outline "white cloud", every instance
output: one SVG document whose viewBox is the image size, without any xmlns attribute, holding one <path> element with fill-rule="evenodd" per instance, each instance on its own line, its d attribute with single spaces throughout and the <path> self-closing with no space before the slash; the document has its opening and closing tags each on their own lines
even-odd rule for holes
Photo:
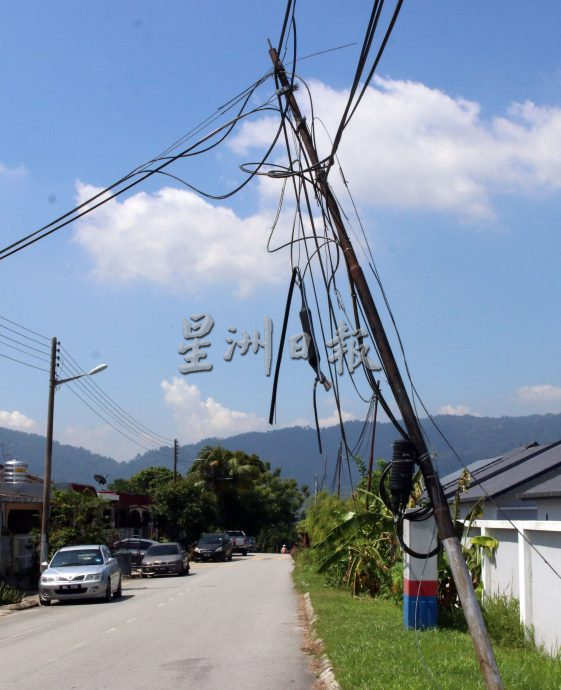
<svg viewBox="0 0 561 690">
<path fill-rule="evenodd" d="M 23 431 L 28 431 L 34 428 L 37 423 L 19 411 L 0 411 L 0 427 Z"/>
<path fill-rule="evenodd" d="M 217 436 L 222 438 L 250 431 L 264 431 L 270 428 L 266 419 L 253 413 L 249 413 L 228 409 L 211 397 L 204 399 L 201 392 L 197 386 L 177 377 L 173 377 L 172 381 L 164 380 L 161 384 L 164 394 L 165 402 L 172 408 L 175 420 L 178 427 L 182 442 L 195 442 L 207 437 Z"/>
<path fill-rule="evenodd" d="M 462 416 L 469 415 L 476 416 L 480 416 L 469 407 L 464 405 L 454 405 L 448 404 L 440 407 L 437 414 L 445 415 Z"/>
<path fill-rule="evenodd" d="M 335 408 L 330 416 L 327 417 L 319 418 L 319 423 L 320 427 L 328 427 L 338 425 L 340 420 L 338 411 Z M 358 419 L 355 415 L 342 409 L 341 415 L 343 422 L 354 421 Z"/>
<path fill-rule="evenodd" d="M 0 162 L 0 177 L 16 179 L 24 177 L 28 174 L 28 172 L 24 165 L 21 164 L 14 168 L 10 168 L 10 167 Z"/>
<path fill-rule="evenodd" d="M 94 262 L 93 275 L 100 280 L 116 282 L 129 282 L 142 279 L 170 288 L 196 292 L 210 285 L 222 284 L 229 286 L 230 292 L 245 297 L 259 285 L 275 283 L 283 279 L 284 274 L 278 256 L 268 254 L 265 249 L 271 220 L 271 214 L 241 218 L 226 206 L 213 206 L 190 191 L 170 188 L 164 188 L 153 194 L 142 192 L 122 200 L 112 200 L 78 221 L 75 239 L 88 253 Z M 82 203 L 101 190 L 88 185 L 78 184 L 78 203 Z"/>
<path fill-rule="evenodd" d="M 548 406 L 557 409 L 561 408 L 561 387 L 557 387 L 549 384 L 526 386 L 518 389 L 516 394 L 517 399 L 522 402 L 535 404 L 539 406 Z"/>
<path fill-rule="evenodd" d="M 557 144 L 561 138 L 561 108 L 539 106 L 531 102 L 512 105 L 505 116 L 484 118 L 478 103 L 453 96 L 418 83 L 378 77 L 366 93 L 353 119 L 345 132 L 339 152 L 344 172 L 356 199 L 365 204 L 446 211 L 473 218 L 490 218 L 494 215 L 491 199 L 493 194 L 511 194 L 555 191 L 561 189 L 561 150 Z M 337 91 L 319 82 L 310 82 L 315 110 L 333 136 L 348 97 L 348 91 Z M 232 143 L 233 151 L 246 154 L 252 147 L 270 140 L 275 124 L 269 117 L 259 122 L 246 124 Z M 316 131 L 321 159 L 331 146 L 319 126 Z M 334 168 L 330 181 L 337 186 L 339 176 Z"/>
</svg>

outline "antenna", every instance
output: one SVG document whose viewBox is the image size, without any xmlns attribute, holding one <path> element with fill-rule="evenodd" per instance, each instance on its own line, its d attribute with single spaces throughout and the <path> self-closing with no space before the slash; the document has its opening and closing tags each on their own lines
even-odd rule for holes
<svg viewBox="0 0 561 690">
<path fill-rule="evenodd" d="M 107 482 L 107 475 L 94 474 L 93 476 L 94 480 L 98 483 L 99 487 L 104 486 Z"/>
</svg>

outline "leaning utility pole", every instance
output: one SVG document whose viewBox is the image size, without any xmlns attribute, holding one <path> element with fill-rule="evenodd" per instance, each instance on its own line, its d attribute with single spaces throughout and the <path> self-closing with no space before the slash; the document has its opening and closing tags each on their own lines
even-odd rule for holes
<svg viewBox="0 0 561 690">
<path fill-rule="evenodd" d="M 343 223 L 337 202 L 328 184 L 307 125 L 296 101 L 293 90 L 276 50 L 270 45 L 269 54 L 274 66 L 276 78 L 282 87 L 277 92 L 280 99 L 283 95 L 294 118 L 295 128 L 310 161 L 310 165 L 315 171 L 316 191 L 323 196 L 340 244 L 345 259 L 350 280 L 356 291 L 371 329 L 393 394 L 400 411 L 410 439 L 416 449 L 417 457 L 433 509 L 439 536 L 446 551 L 456 586 L 486 685 L 489 690 L 503 690 L 502 682 L 470 575 L 461 548 L 442 487 L 436 474 L 420 426 L 409 398 L 367 282 Z"/>
</svg>

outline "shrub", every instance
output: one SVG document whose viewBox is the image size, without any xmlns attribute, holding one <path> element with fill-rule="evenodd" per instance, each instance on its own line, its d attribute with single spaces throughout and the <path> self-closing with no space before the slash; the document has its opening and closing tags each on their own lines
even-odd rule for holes
<svg viewBox="0 0 561 690">
<path fill-rule="evenodd" d="M 525 649 L 535 648 L 532 631 L 526 629 L 520 619 L 519 600 L 505 595 L 483 596 L 482 607 L 483 616 L 490 638 L 496 643 L 511 647 Z"/>
<path fill-rule="evenodd" d="M 23 600 L 24 592 L 15 587 L 4 583 L 0 583 L 0 605 L 4 605 L 16 603 L 19 603 Z"/>
</svg>

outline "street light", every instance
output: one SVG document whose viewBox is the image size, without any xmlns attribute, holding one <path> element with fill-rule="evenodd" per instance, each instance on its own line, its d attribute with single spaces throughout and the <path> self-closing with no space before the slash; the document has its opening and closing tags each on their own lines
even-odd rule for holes
<svg viewBox="0 0 561 690">
<path fill-rule="evenodd" d="M 51 353 L 48 413 L 44 470 L 43 499 L 42 510 L 40 552 L 40 564 L 48 560 L 48 539 L 50 512 L 50 499 L 51 479 L 52 457 L 54 410 L 55 391 L 58 386 L 78 379 L 84 377 L 94 375 L 106 369 L 108 364 L 101 364 L 95 367 L 91 371 L 78 374 L 69 378 L 59 379 L 56 378 L 56 355 L 58 342 L 56 336 L 52 340 Z"/>
</svg>

